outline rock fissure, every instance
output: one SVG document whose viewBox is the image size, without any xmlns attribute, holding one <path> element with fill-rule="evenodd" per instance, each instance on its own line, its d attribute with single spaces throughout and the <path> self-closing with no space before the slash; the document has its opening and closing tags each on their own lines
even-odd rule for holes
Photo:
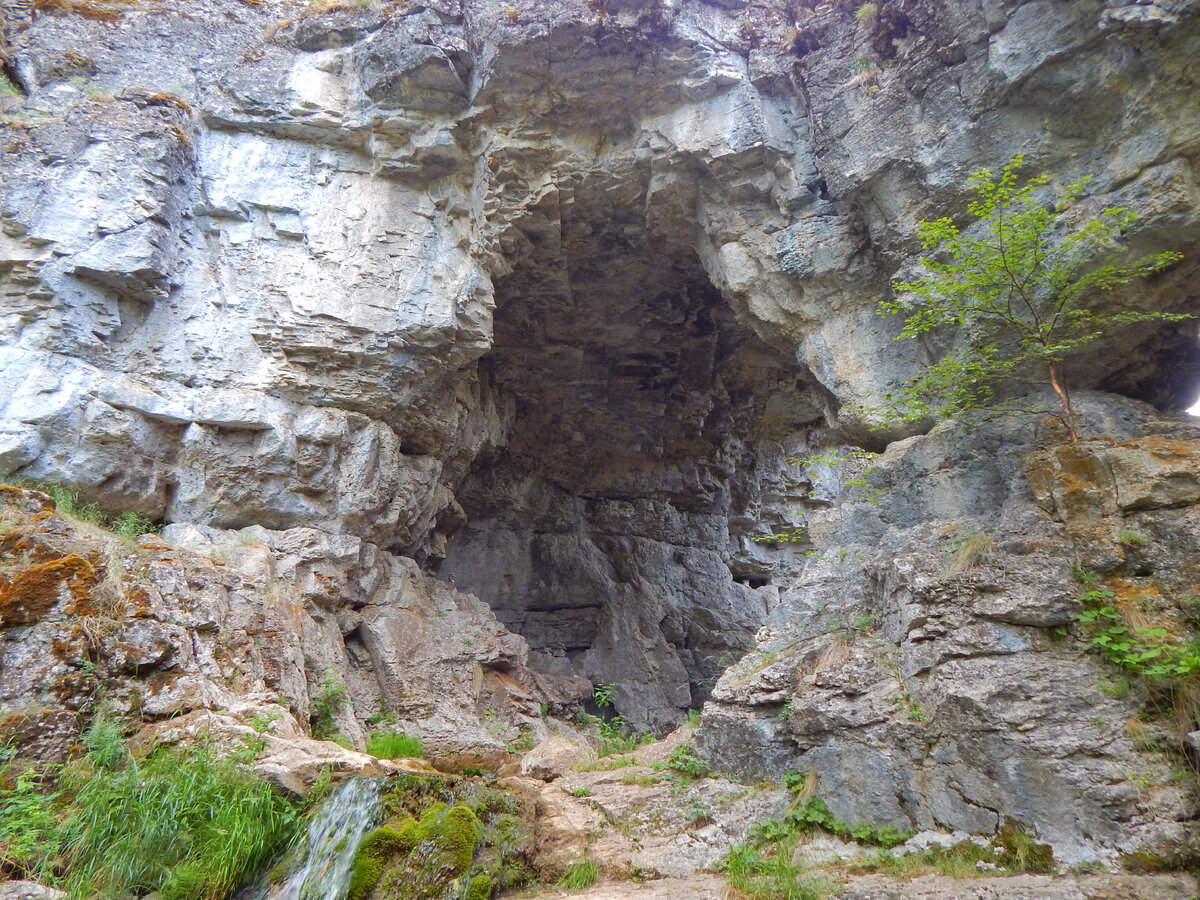
<svg viewBox="0 0 1200 900">
<path fill-rule="evenodd" d="M 0 702 L 53 715 L 88 708 L 96 676 L 156 734 L 184 741 L 206 726 L 236 741 L 259 709 L 284 713 L 258 770 L 300 792 L 325 760 L 372 772 L 381 764 L 308 738 L 316 708 L 344 690 L 333 724 L 353 746 L 384 720 L 420 737 L 445 767 L 500 767 L 516 745 L 547 738 L 604 683 L 629 724 L 661 731 L 704 702 L 694 749 L 722 769 L 757 778 L 809 771 L 841 821 L 986 832 L 1013 816 L 1075 863 L 1146 852 L 1181 861 L 1196 837 L 1166 757 L 1122 731 L 1139 701 L 1099 691 L 1104 661 L 1086 652 L 1071 562 L 1158 623 L 1190 635 L 1197 549 L 1197 433 L 1188 421 L 1089 387 L 1171 408 L 1193 400 L 1200 360 L 1193 323 L 1116 331 L 1066 364 L 1089 434 L 1112 434 L 1119 444 L 1063 449 L 1043 418 L 949 424 L 907 439 L 862 411 L 966 335 L 947 334 L 914 349 L 876 306 L 920 266 L 919 221 L 964 213 L 967 172 L 1000 168 L 1017 151 L 1060 186 L 1092 176 L 1076 215 L 1126 205 L 1139 215 L 1125 237 L 1132 253 L 1178 249 L 1182 263 L 1112 298 L 1154 310 L 1196 311 L 1199 292 L 1197 5 L 883 0 L 860 22 L 856 3 L 641 2 L 316 4 L 298 14 L 292 2 L 146 4 L 123 2 L 118 26 L 14 2 L 0 12 L 0 62 L 25 91 L 0 95 L 0 470 L 65 485 L 112 512 L 138 512 L 168 523 L 168 537 L 229 564 L 200 564 L 148 538 L 147 623 L 105 635 L 73 633 L 59 592 L 21 606 L 3 635 Z M 829 453 L 855 444 L 885 450 L 862 489 L 849 487 Z M 944 564 L 974 534 L 992 561 L 957 581 Z M 1120 775 L 1134 770 L 1158 780 L 1142 791 Z M 1156 746 L 1193 746 L 1164 728 Z M 65 553 L 79 538 L 53 525 Z"/>
</svg>

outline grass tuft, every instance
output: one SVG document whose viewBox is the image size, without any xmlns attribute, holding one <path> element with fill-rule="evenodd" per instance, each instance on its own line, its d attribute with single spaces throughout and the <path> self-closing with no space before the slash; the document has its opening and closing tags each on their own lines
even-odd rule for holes
<svg viewBox="0 0 1200 900">
<path fill-rule="evenodd" d="M 57 790 L 51 791 L 48 781 L 19 777 L 11 788 L 0 789 L 0 842 L 6 857 L 22 871 L 66 889 L 72 897 L 127 897 L 155 893 L 166 900 L 209 900 L 224 897 L 298 835 L 304 824 L 297 810 L 234 760 L 219 760 L 207 749 L 188 751 L 161 749 L 144 760 L 134 760 L 126 750 L 117 724 L 100 715 L 83 737 L 87 756 L 60 775 Z"/>
<path fill-rule="evenodd" d="M 84 523 L 110 531 L 122 538 L 130 540 L 143 534 L 156 532 L 158 528 L 154 521 L 140 513 L 131 511 L 118 514 L 105 513 L 96 503 L 85 503 L 80 500 L 78 492 L 54 483 L 37 481 L 19 476 L 11 476 L 4 479 L 4 484 L 38 491 L 48 495 L 54 500 L 56 514 L 76 523 Z"/>
<path fill-rule="evenodd" d="M 955 546 L 950 563 L 944 571 L 944 575 L 951 576 L 961 574 L 972 569 L 992 562 L 996 554 L 996 545 L 993 540 L 983 535 L 975 534 L 967 534 Z"/>
<path fill-rule="evenodd" d="M 581 860 L 570 864 L 564 869 L 557 883 L 558 888 L 565 890 L 584 890 L 595 884 L 599 875 L 595 862 L 586 857 Z"/>
<path fill-rule="evenodd" d="M 366 748 L 369 754 L 378 758 L 386 759 L 409 758 L 422 758 L 424 753 L 419 739 L 414 737 L 392 731 L 377 730 L 372 732 L 367 739 Z"/>
</svg>

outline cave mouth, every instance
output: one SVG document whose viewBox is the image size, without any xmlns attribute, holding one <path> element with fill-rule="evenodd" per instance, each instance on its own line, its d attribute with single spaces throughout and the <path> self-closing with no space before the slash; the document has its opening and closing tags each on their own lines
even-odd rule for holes
<svg viewBox="0 0 1200 900">
<path fill-rule="evenodd" d="M 678 722 L 707 696 L 719 673 L 749 647 L 777 598 L 766 555 L 748 539 L 758 531 L 764 463 L 782 464 L 787 439 L 821 421 L 822 408 L 799 366 L 744 327 L 708 278 L 695 248 L 696 225 L 684 215 L 649 216 L 643 183 L 593 175 L 537 205 L 507 238 L 512 273 L 497 280 L 493 349 L 480 362 L 480 378 L 509 412 L 504 445 L 481 454 L 455 496 L 466 520 L 448 539 L 438 574 L 487 601 L 503 624 L 527 638 L 535 667 L 615 685 L 613 706 L 634 727 L 662 730 Z"/>
</svg>

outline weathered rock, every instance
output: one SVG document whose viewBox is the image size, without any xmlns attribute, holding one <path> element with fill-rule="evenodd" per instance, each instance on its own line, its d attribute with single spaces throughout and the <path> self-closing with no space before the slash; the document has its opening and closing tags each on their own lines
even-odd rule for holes
<svg viewBox="0 0 1200 900">
<path fill-rule="evenodd" d="M 819 769 L 839 816 L 984 831 L 1011 813 L 1079 860 L 1155 845 L 1173 860 L 1191 840 L 1183 801 L 1162 784 L 1147 798 L 1121 776 L 1135 770 L 1166 779 L 1164 760 L 1138 751 L 1116 725 L 1131 708 L 1088 687 L 1097 670 L 1071 629 L 1073 559 L 1109 578 L 1117 600 L 1193 592 L 1197 523 L 1193 436 L 1118 401 L 1090 406 L 1089 433 L 1112 439 L 1049 452 L 1037 427 L 946 429 L 895 444 L 871 477 L 892 491 L 836 506 L 843 470 L 826 452 L 879 424 L 862 411 L 963 335 L 939 336 L 917 350 L 874 312 L 892 278 L 917 269 L 920 219 L 962 216 L 968 172 L 1001 166 L 1017 150 L 1062 185 L 1092 175 L 1076 219 L 1119 204 L 1139 212 L 1127 236 L 1131 251 L 1180 250 L 1182 263 L 1112 299 L 1158 310 L 1196 310 L 1200 230 L 1194 162 L 1200 142 L 1200 96 L 1190 79 L 1200 44 L 1196 3 L 892 0 L 857 22 L 854 3 L 454 2 L 364 7 L 201 1 L 87 15 L 86 4 L 7 4 L 2 55 L 20 94 L 0 96 L 0 469 L 65 483 L 111 511 L 139 511 L 174 525 L 168 534 L 237 563 L 224 568 L 148 542 L 135 589 L 113 576 L 131 621 L 78 605 L 110 562 L 76 552 L 72 532 L 47 524 L 33 575 L 5 584 L 2 703 L 86 710 L 96 683 L 86 663 L 100 649 L 116 703 L 154 718 L 278 694 L 299 723 L 342 690 L 333 724 L 358 745 L 367 719 L 390 710 L 447 761 L 507 759 L 508 745 L 585 700 L 589 682 L 613 683 L 615 706 L 633 725 L 663 730 L 712 693 L 698 741 L 726 767 L 751 772 Z M 1177 408 L 1194 401 L 1200 360 L 1193 323 L 1116 330 L 1064 367 L 1070 381 Z M 994 544 L 993 561 L 950 575 L 941 556 L 975 530 Z M 42 749 L 60 754 L 65 729 Z"/>
<path fill-rule="evenodd" d="M 522 756 L 519 772 L 523 776 L 537 778 L 549 782 L 565 774 L 580 763 L 594 762 L 596 758 L 595 751 L 585 745 L 561 736 L 554 736 Z"/>
<path fill-rule="evenodd" d="M 1115 439 L 1039 449 L 1037 433 L 1020 421 L 979 426 L 970 434 L 949 427 L 896 444 L 874 462 L 872 505 L 849 495 L 840 506 L 817 514 L 836 559 L 813 559 L 759 637 L 759 647 L 725 672 L 706 708 L 697 741 L 704 754 L 723 767 L 748 774 L 811 771 L 819 775 L 819 793 L 839 819 L 919 829 L 934 827 L 986 835 L 1010 817 L 1033 829 L 1066 862 L 1105 858 L 1157 845 L 1168 859 L 1189 853 L 1188 804 L 1170 784 L 1172 761 L 1133 742 L 1125 727 L 1138 699 L 1106 697 L 1098 688 L 1106 663 L 1083 655 L 1089 635 L 1075 624 L 1083 588 L 1070 569 L 1104 556 L 1114 604 L 1145 596 L 1145 610 L 1173 631 L 1185 628 L 1181 612 L 1167 598 L 1193 582 L 1188 556 L 1199 539 L 1185 493 L 1196 463 L 1181 419 L 1170 442 L 1158 434 L 1166 424 L 1146 408 L 1087 400 L 1082 404 L 1093 427 L 1109 428 Z M 1140 498 L 1124 513 L 1112 466 L 1101 456 L 1114 448 L 1142 465 L 1127 467 L 1128 496 Z M 1122 545 L 1120 536 L 1135 526 L 1145 545 Z M 1122 776 L 1139 770 L 1152 787 L 1142 788 Z M 1037 505 L 1035 497 L 1062 518 L 1061 525 Z"/>
<path fill-rule="evenodd" d="M 754 788 L 722 778 L 674 779 L 662 762 L 689 734 L 683 727 L 669 740 L 644 746 L 621 761 L 612 756 L 576 765 L 549 783 L 529 778 L 506 778 L 501 784 L 518 794 L 537 812 L 533 824 L 539 864 L 557 870 L 587 854 L 606 874 L 637 872 L 643 877 L 667 878 L 691 875 L 714 868 L 733 846 L 745 841 L 753 824 L 782 815 L 792 795 L 780 789 Z"/>
<path fill-rule="evenodd" d="M 176 741 L 212 729 L 236 753 L 265 742 L 251 754 L 264 772 L 299 793 L 326 763 L 346 772 L 385 773 L 407 769 L 308 736 L 310 721 L 323 705 L 332 719 L 324 726 L 361 749 L 368 720 L 389 715 L 394 725 L 421 739 L 430 755 L 489 752 L 495 765 L 508 754 L 504 743 L 542 725 L 542 708 L 569 716 L 590 693 L 590 684 L 534 672 L 524 665 L 528 649 L 521 638 L 505 630 L 482 602 L 422 575 L 413 565 L 355 537 L 302 529 L 279 533 L 256 527 L 240 534 L 180 525 L 166 531 L 190 552 L 147 534 L 135 545 L 53 515 L 53 501 L 33 490 L 0 490 L 0 518 L 7 526 L 0 547 L 5 569 L 0 573 L 0 674 L 0 733 L 25 755 L 50 761 L 64 758 L 102 687 L 110 710 L 138 713 L 163 740 Z"/>
<path fill-rule="evenodd" d="M 64 900 L 68 897 L 67 893 L 45 885 L 30 881 L 13 881 L 0 884 L 0 899 L 5 900 Z"/>
<path fill-rule="evenodd" d="M 769 560 L 748 538 L 789 519 L 795 482 L 779 473 L 818 430 L 912 374 L 915 359 L 874 310 L 892 274 L 910 271 L 919 250 L 916 222 L 961 208 L 966 173 L 1026 147 L 1030 162 L 1063 182 L 1094 175 L 1081 211 L 1120 203 L 1140 211 L 1132 246 L 1184 250 L 1187 260 L 1142 288 L 1141 306 L 1181 309 L 1195 293 L 1197 101 L 1183 74 L 1195 53 L 1195 6 L 1016 3 L 967 9 L 937 0 L 894 0 L 867 26 L 843 3 L 773 9 L 736 2 L 629 3 L 598 10 L 579 0 L 512 9 L 454 2 L 408 8 L 202 3 L 185 12 L 127 6 L 111 20 L 17 4 L 8 12 L 6 60 L 28 96 L 6 98 L 0 285 L 7 339 L 0 360 L 0 467 L 71 485 L 110 509 L 226 529 L 319 527 L 442 567 L 530 640 L 540 669 L 621 684 L 617 706 L 631 722 L 663 729 L 704 698 L 727 659 L 745 650 L 774 603 Z M 1070 372 L 1078 387 L 1102 385 L 1158 402 L 1191 402 L 1199 357 L 1190 325 L 1115 333 Z M 869 79 L 847 74 L 854 59 L 875 67 Z"/>
<path fill-rule="evenodd" d="M 840 900 L 986 900 L 1105 900 L 1118 897 L 1130 900 L 1180 900 L 1193 896 L 1197 885 L 1192 877 L 1180 875 L 1141 876 L 1098 876 L 1071 878 L 1054 878 L 1046 876 L 1027 875 L 966 881 L 939 876 L 928 875 L 904 880 L 879 876 L 866 876 L 855 880 L 835 895 Z"/>
</svg>

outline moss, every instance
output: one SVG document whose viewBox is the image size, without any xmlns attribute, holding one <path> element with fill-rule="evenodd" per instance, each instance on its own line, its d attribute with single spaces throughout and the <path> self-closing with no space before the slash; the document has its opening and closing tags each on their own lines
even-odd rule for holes
<svg viewBox="0 0 1200 900">
<path fill-rule="evenodd" d="M 1137 874 L 1151 874 L 1179 869 L 1178 861 L 1166 856 L 1147 851 L 1134 851 L 1134 852 L 1122 854 L 1120 858 L 1121 865 L 1130 872 Z"/>
<path fill-rule="evenodd" d="M 73 553 L 56 559 L 30 565 L 10 580 L 0 581 L 0 625 L 30 624 L 40 619 L 55 606 L 59 598 L 59 587 L 65 583 L 77 604 L 84 602 L 88 592 L 96 583 L 96 573 L 91 563 L 77 554 Z"/>
<path fill-rule="evenodd" d="M 398 829 L 380 828 L 367 838 L 356 855 L 347 900 L 364 900 L 369 896 L 380 900 L 426 900 L 461 896 L 464 889 L 463 879 L 470 870 L 480 835 L 479 823 L 474 813 L 465 806 L 446 807 L 445 803 L 437 803 L 426 811 L 418 822 L 409 818 Z M 491 878 L 485 875 L 487 892 L 482 897 L 490 896 Z"/>
<path fill-rule="evenodd" d="M 416 829 L 417 841 L 421 842 L 434 839 L 438 824 L 447 809 L 447 805 L 442 802 L 436 802 L 421 816 Z"/>
<path fill-rule="evenodd" d="M 479 874 L 472 878 L 467 889 L 465 896 L 465 900 L 486 900 L 491 896 L 492 888 L 492 880 L 490 876 L 486 874 Z"/>
<path fill-rule="evenodd" d="M 439 824 L 435 837 L 441 844 L 450 864 L 458 871 L 465 871 L 470 867 L 475 847 L 479 839 L 479 830 L 478 821 L 474 813 L 466 807 L 456 806 L 448 811 Z"/>
<path fill-rule="evenodd" d="M 397 828 L 385 826 L 377 829 L 365 838 L 359 846 L 352 864 L 351 878 L 347 894 L 347 900 L 362 900 L 370 894 L 379 881 L 389 860 L 397 855 L 410 853 L 418 844 L 416 820 L 409 818 Z"/>
</svg>

